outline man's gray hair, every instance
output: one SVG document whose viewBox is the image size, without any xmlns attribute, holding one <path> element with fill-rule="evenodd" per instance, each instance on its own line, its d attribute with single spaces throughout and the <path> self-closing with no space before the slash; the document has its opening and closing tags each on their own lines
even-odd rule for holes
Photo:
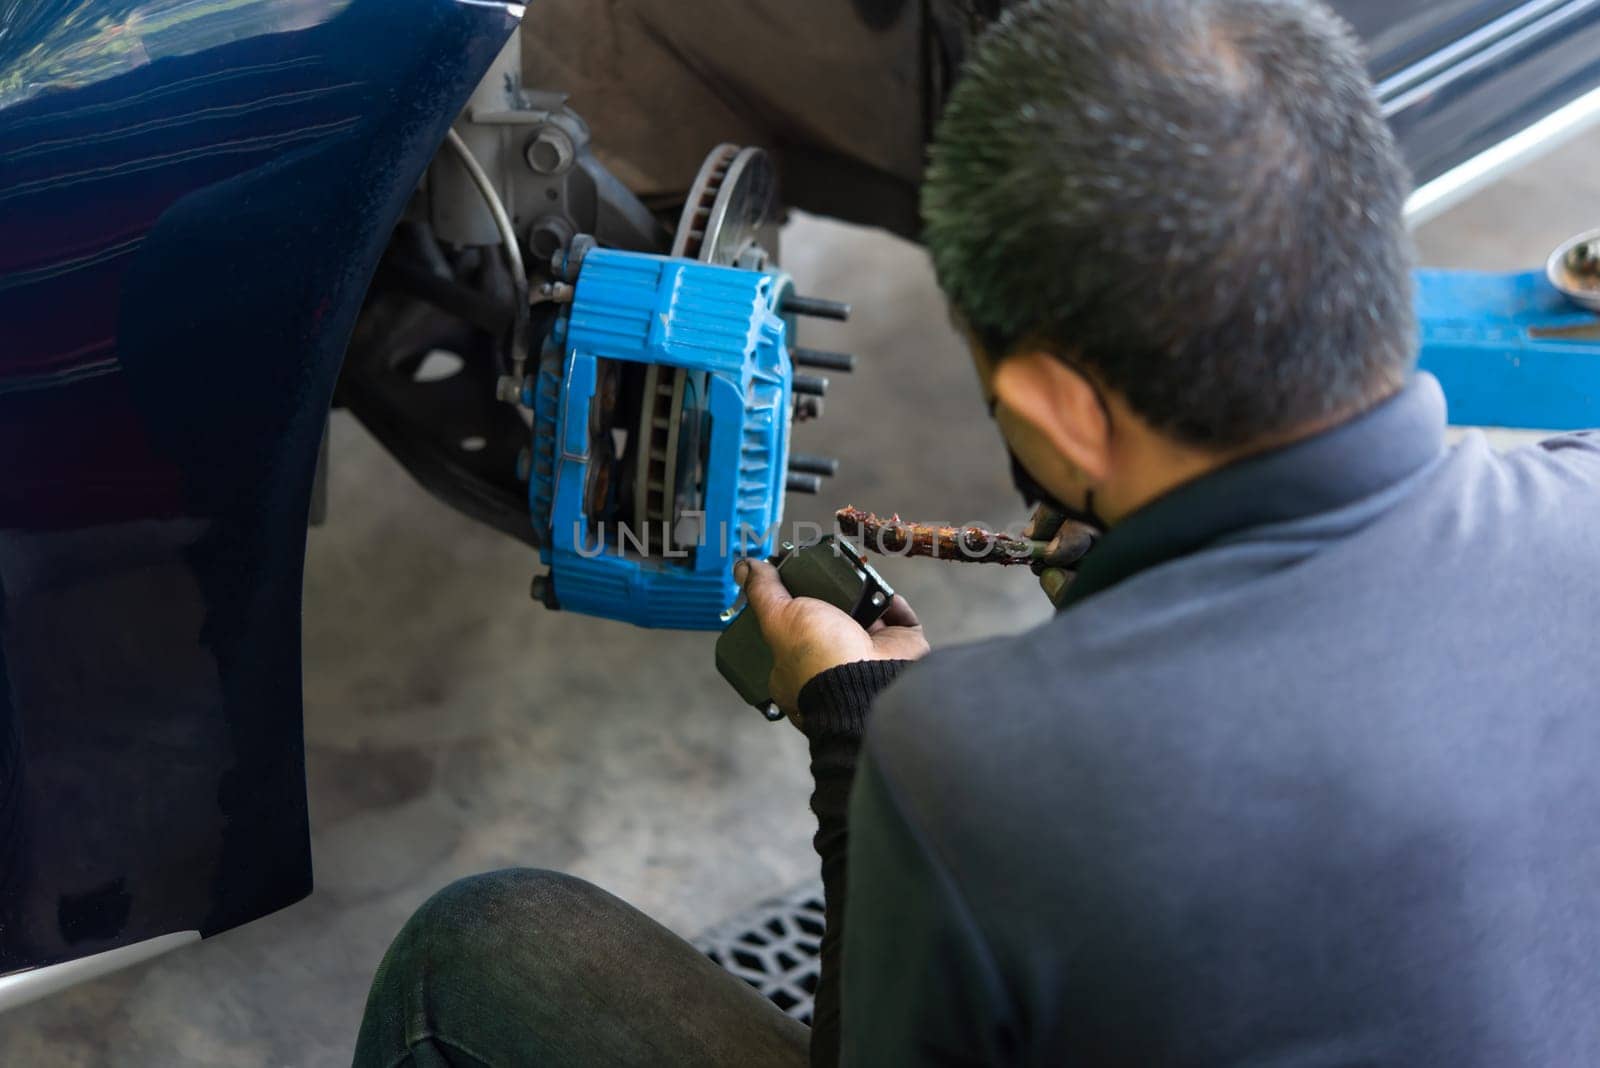
<svg viewBox="0 0 1600 1068">
<path fill-rule="evenodd" d="M 923 192 L 924 237 L 949 300 L 996 359 L 1024 343 L 1054 349 L 1120 393 L 1155 428 L 1194 445 L 1232 447 L 1362 406 L 1396 389 L 1415 360 L 1409 243 L 1401 214 L 1409 180 L 1375 102 L 1357 44 L 1345 23 L 1319 5 L 1288 0 L 1029 0 L 1014 7 L 980 39 L 937 130 Z"/>
</svg>

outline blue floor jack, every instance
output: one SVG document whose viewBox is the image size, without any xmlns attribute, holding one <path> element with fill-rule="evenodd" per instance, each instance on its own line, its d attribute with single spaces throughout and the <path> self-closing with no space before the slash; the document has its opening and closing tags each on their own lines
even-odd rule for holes
<svg viewBox="0 0 1600 1068">
<path fill-rule="evenodd" d="M 1416 271 L 1416 302 L 1420 331 L 1420 367 L 1436 376 L 1445 390 L 1451 424 L 1559 431 L 1600 427 L 1600 231 L 1596 231 L 1571 239 L 1556 250 L 1543 270 L 1504 274 L 1425 269 Z"/>
</svg>

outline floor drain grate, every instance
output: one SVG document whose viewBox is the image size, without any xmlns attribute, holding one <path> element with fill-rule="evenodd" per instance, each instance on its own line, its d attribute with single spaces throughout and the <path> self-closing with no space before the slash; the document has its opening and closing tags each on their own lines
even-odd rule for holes
<svg viewBox="0 0 1600 1068">
<path fill-rule="evenodd" d="M 702 934 L 692 944 L 720 966 L 748 982 L 792 1018 L 811 1024 L 814 996 L 819 976 L 819 955 L 824 922 L 823 894 L 820 882 L 813 881 L 801 885 L 776 898 L 764 902 Z"/>
</svg>

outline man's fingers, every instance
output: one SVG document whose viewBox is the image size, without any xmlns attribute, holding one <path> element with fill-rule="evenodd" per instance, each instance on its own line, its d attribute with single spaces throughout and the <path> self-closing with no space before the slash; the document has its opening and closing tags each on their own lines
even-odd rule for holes
<svg viewBox="0 0 1600 1068">
<path fill-rule="evenodd" d="M 1066 570 L 1055 568 L 1049 568 L 1039 573 L 1040 585 L 1053 606 L 1059 608 L 1074 577 L 1074 573 Z"/>
<path fill-rule="evenodd" d="M 1073 521 L 1064 521 L 1051 540 L 1045 552 L 1043 563 L 1050 567 L 1065 567 L 1076 563 L 1093 547 L 1096 537 L 1094 530 L 1087 525 Z"/>
<path fill-rule="evenodd" d="M 1052 538 L 1065 522 L 1064 514 L 1046 505 L 1040 505 L 1034 511 L 1023 532 L 1023 536 L 1030 539 L 1041 540 Z"/>
<path fill-rule="evenodd" d="M 735 566 L 735 577 L 740 579 L 750 609 L 755 612 L 757 619 L 764 627 L 770 617 L 793 599 L 783 584 L 776 567 L 763 560 L 744 560 Z"/>
<path fill-rule="evenodd" d="M 905 598 L 897 594 L 893 598 L 889 606 L 880 618 L 880 622 L 886 626 L 911 627 L 921 627 L 920 621 Z"/>
</svg>

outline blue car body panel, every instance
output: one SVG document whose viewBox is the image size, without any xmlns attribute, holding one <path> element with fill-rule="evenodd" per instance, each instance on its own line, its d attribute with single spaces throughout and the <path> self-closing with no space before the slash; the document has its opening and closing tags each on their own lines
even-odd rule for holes
<svg viewBox="0 0 1600 1068">
<path fill-rule="evenodd" d="M 300 899 L 311 887 L 301 722 L 300 595 L 308 501 L 321 434 L 344 350 L 370 278 L 397 218 L 451 122 L 517 22 L 517 7 L 450 0 L 0 0 L 0 973 L 66 960 L 170 932 L 224 930 Z"/>
</svg>

